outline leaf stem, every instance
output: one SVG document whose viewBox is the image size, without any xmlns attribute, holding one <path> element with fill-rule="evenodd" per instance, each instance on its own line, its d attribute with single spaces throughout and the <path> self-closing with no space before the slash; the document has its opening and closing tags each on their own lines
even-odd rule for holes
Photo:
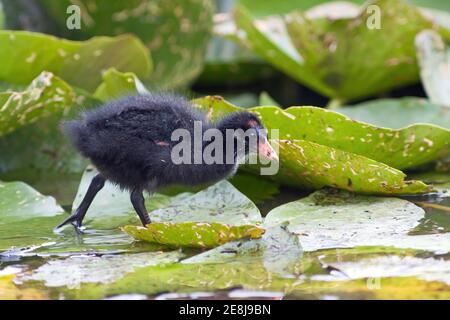
<svg viewBox="0 0 450 320">
<path fill-rule="evenodd" d="M 428 208 L 426 207 L 436 209 L 450 213 L 450 207 L 445 206 L 431 203 L 423 202 L 419 202 L 413 201 L 417 204 L 423 207 Z"/>
</svg>

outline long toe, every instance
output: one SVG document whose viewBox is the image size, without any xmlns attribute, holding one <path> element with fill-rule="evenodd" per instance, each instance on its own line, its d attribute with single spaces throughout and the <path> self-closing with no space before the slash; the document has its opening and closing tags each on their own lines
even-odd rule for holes
<svg viewBox="0 0 450 320">
<path fill-rule="evenodd" d="M 80 219 L 77 214 L 73 214 L 68 217 L 55 228 L 55 229 L 59 229 L 66 225 L 70 223 L 71 224 L 77 229 L 80 229 L 81 227 L 81 223 Z"/>
</svg>

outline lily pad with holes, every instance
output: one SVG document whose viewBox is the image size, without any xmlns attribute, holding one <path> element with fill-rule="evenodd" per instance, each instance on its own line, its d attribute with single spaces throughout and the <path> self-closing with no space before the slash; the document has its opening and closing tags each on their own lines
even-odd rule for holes
<svg viewBox="0 0 450 320">
<path fill-rule="evenodd" d="M 59 78 L 48 72 L 44 71 L 36 78 L 32 82 L 24 91 L 9 91 L 0 93 L 0 137 L 9 133 L 19 128 L 35 122 L 40 118 L 47 117 L 56 113 L 62 114 L 67 107 L 75 104 L 76 98 L 76 94 L 70 86 Z"/>
<path fill-rule="evenodd" d="M 121 229 L 127 233 L 139 240 L 175 247 L 212 248 L 228 242 L 244 238 L 254 239 L 261 237 L 265 230 L 263 228 L 253 225 L 242 225 L 236 226 L 213 222 L 206 223 L 202 222 L 179 222 L 175 223 L 167 222 L 154 222 L 145 227 L 137 226 L 126 226 Z"/>
<path fill-rule="evenodd" d="M 95 37 L 84 42 L 61 39 L 51 36 L 23 31 L 0 31 L 0 60 L 3 66 L 0 70 L 0 80 L 12 83 L 26 85 L 43 71 L 50 71 L 72 85 L 88 90 L 94 90 L 102 81 L 101 74 L 103 70 L 113 67 L 125 72 L 133 72 L 140 77 L 145 77 L 149 75 L 151 68 L 148 51 L 139 39 L 130 35 L 124 35 L 113 38 L 109 37 Z"/>
<path fill-rule="evenodd" d="M 284 110 L 273 106 L 253 107 L 245 110 L 256 113 L 268 129 L 279 129 L 279 138 L 289 140 L 304 140 L 366 157 L 381 162 L 398 169 L 404 169 L 414 167 L 440 158 L 450 153 L 450 130 L 432 124 L 416 123 L 397 129 L 389 129 L 384 126 L 379 127 L 362 122 L 359 122 L 335 112 L 315 107 L 291 107 Z M 243 110 L 217 97 L 206 97 L 194 100 L 195 105 L 206 112 L 211 119 L 216 119 L 228 113 Z M 418 121 L 419 116 L 430 117 L 428 109 L 418 99 L 415 105 L 407 105 L 404 109 L 415 111 L 414 116 L 409 116 Z M 436 105 L 429 108 L 436 120 L 438 116 L 442 117 L 439 123 L 446 124 L 446 112 Z M 374 112 L 373 107 L 361 106 L 359 110 L 364 110 L 368 109 Z M 390 102 L 396 108 L 402 108 L 396 102 Z M 397 121 L 404 123 L 404 118 Z M 402 113 L 397 115 L 400 119 Z M 340 108 L 346 112 L 346 108 Z"/>
<path fill-rule="evenodd" d="M 283 16 L 271 16 L 257 19 L 243 6 L 238 6 L 234 15 L 235 28 L 230 28 L 230 39 L 238 39 L 239 43 L 248 47 L 267 61 L 296 80 L 323 94 L 336 99 L 348 100 L 361 98 L 416 82 L 419 78 L 414 45 L 415 36 L 424 29 L 434 29 L 445 34 L 446 30 L 424 17 L 419 9 L 401 0 L 377 0 L 365 4 L 356 12 L 340 9 L 347 4 L 338 3 L 330 3 L 324 12 L 339 13 L 325 15 L 312 8 L 305 12 L 294 11 Z M 376 18 L 378 17 L 381 25 L 377 27 Z"/>
<path fill-rule="evenodd" d="M 280 168 L 274 179 L 286 185 L 294 186 L 312 190 L 320 189 L 327 186 L 351 191 L 359 193 L 392 195 L 401 194 L 418 194 L 431 192 L 433 188 L 420 181 L 412 180 L 405 180 L 406 176 L 403 172 L 371 159 L 304 140 L 279 140 L 278 142 L 273 140 L 271 144 L 278 148 L 280 159 Z"/>
<path fill-rule="evenodd" d="M 155 68 L 149 77 L 144 77 L 134 70 L 120 70 L 135 72 L 143 82 L 152 87 L 159 89 L 173 89 L 186 86 L 201 72 L 207 45 L 211 35 L 213 4 L 210 0 L 186 0 L 182 1 L 172 0 L 147 0 L 104 2 L 98 0 L 93 6 L 90 0 L 81 0 L 77 3 L 81 10 L 81 16 L 85 19 L 82 28 L 78 30 L 67 30 L 66 25 L 67 16 L 66 11 L 67 7 L 73 4 L 71 0 L 41 0 L 40 4 L 45 12 L 47 17 L 56 27 L 51 28 L 48 32 L 73 39 L 87 39 L 94 36 L 103 35 L 118 35 L 126 33 L 137 35 L 150 51 Z M 123 50 L 129 50 L 124 45 Z"/>
<path fill-rule="evenodd" d="M 373 126 L 366 123 L 354 121 L 338 113 L 314 107 L 292 107 L 285 110 L 270 106 L 245 109 L 258 115 L 267 129 L 278 129 L 280 142 L 272 141 L 273 145 L 279 148 L 280 156 L 280 168 L 278 174 L 269 178 L 288 185 L 314 189 L 329 186 L 365 193 L 392 194 L 404 194 L 425 193 L 431 191 L 430 187 L 418 181 L 404 181 L 405 174 L 390 166 L 407 167 L 414 166 L 436 159 L 449 152 L 450 131 L 434 125 L 420 124 L 397 130 Z M 206 113 L 210 119 L 217 119 L 225 115 L 242 109 L 229 103 L 218 96 L 195 99 L 194 104 Z M 256 170 L 256 166 L 247 166 L 246 169 Z M 436 139 L 437 143 L 432 142 L 430 132 Z"/>
</svg>

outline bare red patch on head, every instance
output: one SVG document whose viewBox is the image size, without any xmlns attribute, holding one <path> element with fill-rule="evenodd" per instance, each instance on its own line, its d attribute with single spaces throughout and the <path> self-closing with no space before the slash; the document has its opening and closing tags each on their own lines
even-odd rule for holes
<svg viewBox="0 0 450 320">
<path fill-rule="evenodd" d="M 249 120 L 247 123 L 248 127 L 250 128 L 257 127 L 259 125 L 257 121 L 255 120 Z"/>
<path fill-rule="evenodd" d="M 169 146 L 169 143 L 165 141 L 155 141 L 155 143 L 159 146 Z"/>
</svg>

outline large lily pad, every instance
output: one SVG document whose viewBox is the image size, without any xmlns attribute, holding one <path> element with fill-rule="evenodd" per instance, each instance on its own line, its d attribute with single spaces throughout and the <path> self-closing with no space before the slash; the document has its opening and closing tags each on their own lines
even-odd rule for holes
<svg viewBox="0 0 450 320">
<path fill-rule="evenodd" d="M 356 99 L 415 82 L 419 77 L 415 54 L 414 41 L 415 35 L 424 29 L 441 29 L 424 17 L 418 9 L 401 0 L 377 0 L 365 5 L 356 16 L 345 16 L 329 17 L 321 15 L 313 16 L 309 13 L 294 12 L 281 18 L 276 16 L 259 19 L 252 18 L 250 13 L 242 6 L 237 9 L 234 16 L 237 29 L 231 31 L 234 39 L 239 38 L 240 43 L 249 47 L 270 63 L 296 80 L 327 96 L 339 99 Z M 379 6 L 382 16 L 380 29 L 368 28 L 366 22 L 372 21 L 373 12 L 366 7 L 373 4 Z"/>
<path fill-rule="evenodd" d="M 280 168 L 278 173 L 274 178 L 284 184 L 314 190 L 327 186 L 362 193 L 395 195 L 393 194 L 417 194 L 431 192 L 432 188 L 420 181 L 413 180 L 409 181 L 405 180 L 406 175 L 402 172 L 377 161 L 347 152 L 302 140 L 281 140 L 270 142 L 279 148 L 280 158 Z"/>
<path fill-rule="evenodd" d="M 405 174 L 387 165 L 395 165 L 399 167 L 407 167 L 423 163 L 437 158 L 449 151 L 448 146 L 450 131 L 431 125 L 417 125 L 398 130 L 375 127 L 365 123 L 357 122 L 337 113 L 314 107 L 292 107 L 285 110 L 275 107 L 256 107 L 245 110 L 256 113 L 260 117 L 267 129 L 278 129 L 280 142 L 272 141 L 280 148 L 280 170 L 274 179 L 289 185 L 316 189 L 325 186 L 331 186 L 359 192 L 387 194 L 427 193 L 431 189 L 421 182 L 404 181 Z M 228 113 L 243 110 L 217 97 L 207 97 L 193 101 L 195 105 L 205 111 L 210 119 L 217 119 Z M 433 141 L 430 145 L 430 132 L 434 132 L 439 145 L 436 149 Z M 426 151 L 425 146 L 432 149 L 431 153 Z M 415 150 L 411 155 L 409 151 Z"/>
<path fill-rule="evenodd" d="M 266 217 L 265 226 L 289 222 L 288 229 L 299 235 L 300 242 L 305 251 L 311 251 L 329 248 L 342 248 L 360 246 L 390 246 L 400 248 L 407 248 L 440 252 L 448 252 L 450 248 L 450 233 L 409 235 L 409 232 L 419 224 L 425 213 L 421 208 L 405 200 L 393 198 L 381 198 L 352 195 L 343 191 L 335 192 L 317 191 L 308 197 L 300 200 L 285 204 L 272 210 Z"/>
<path fill-rule="evenodd" d="M 40 3 L 57 27 L 49 31 L 70 38 L 88 38 L 98 35 L 117 35 L 125 33 L 132 33 L 139 37 L 151 52 L 155 67 L 150 77 L 145 77 L 141 74 L 135 72 L 145 83 L 159 89 L 172 89 L 185 86 L 195 78 L 201 71 L 207 44 L 210 38 L 210 31 L 212 23 L 213 4 L 208 0 L 189 0 L 180 2 L 175 0 L 147 0 L 117 1 L 113 3 L 98 1 L 93 5 L 91 0 L 82 0 L 78 2 L 81 8 L 82 26 L 81 30 L 67 30 L 66 25 L 67 16 L 66 11 L 67 7 L 73 3 L 69 0 L 42 0 Z M 121 71 L 135 71 L 130 69 Z"/>
<path fill-rule="evenodd" d="M 421 70 L 421 79 L 428 96 L 432 102 L 449 107 L 450 107 L 450 49 L 448 44 L 436 32 L 429 30 L 421 32 L 417 37 L 416 42 L 417 54 Z"/>
<path fill-rule="evenodd" d="M 417 166 L 439 158 L 449 153 L 450 130 L 427 124 L 415 124 L 396 130 L 373 126 L 363 122 L 358 122 L 332 111 L 313 107 L 293 107 L 283 110 L 277 107 L 266 106 L 251 108 L 246 110 L 257 114 L 268 129 L 279 129 L 279 139 L 300 139 L 348 152 L 361 155 L 399 169 L 403 169 Z M 206 112 L 210 118 L 218 118 L 227 113 L 243 110 L 222 100 L 218 97 L 206 97 L 194 101 L 197 106 Z M 427 109 L 418 110 L 419 106 L 415 105 L 416 113 L 414 120 L 422 114 L 427 114 Z M 441 110 L 436 112 L 436 105 L 432 114 L 440 113 L 441 118 L 446 119 Z"/>
<path fill-rule="evenodd" d="M 44 70 L 52 72 L 71 84 L 89 90 L 94 90 L 101 82 L 102 71 L 112 67 L 125 72 L 133 72 L 140 77 L 147 77 L 151 69 L 148 51 L 136 37 L 129 35 L 119 36 L 115 38 L 101 37 L 96 37 L 84 42 L 65 40 L 46 35 L 21 31 L 0 31 L 0 45 L 1 49 L 0 56 L 3 66 L 0 71 L 0 80 L 20 84 L 27 84 Z"/>
<path fill-rule="evenodd" d="M 100 283 L 104 284 L 113 282 L 121 278 L 128 273 L 132 272 L 136 269 L 148 266 L 162 265 L 176 262 L 185 255 L 179 251 L 175 251 L 167 252 L 155 251 L 153 252 L 148 252 L 132 254 L 91 256 L 74 256 L 61 260 L 50 260 L 46 263 L 32 272 L 17 279 L 18 282 L 31 281 L 43 281 L 47 287 L 58 287 L 65 286 L 69 288 L 77 288 L 83 283 Z"/>
<path fill-rule="evenodd" d="M 255 204 L 250 201 L 247 197 L 240 192 L 228 181 L 221 181 L 211 186 L 206 189 L 192 195 L 180 195 L 172 199 L 169 205 L 163 208 L 152 211 L 150 217 L 156 222 L 198 222 L 221 223 L 237 226 L 248 224 L 258 224 L 263 222 L 259 211 Z"/>
<path fill-rule="evenodd" d="M 264 229 L 253 225 L 244 225 L 236 226 L 213 222 L 208 223 L 198 222 L 179 222 L 175 223 L 167 222 L 154 222 L 145 227 L 135 226 L 127 226 L 123 227 L 124 231 L 137 239 L 153 243 L 163 244 L 168 246 L 179 247 L 209 248 L 218 246 L 231 241 L 243 238 L 259 238 L 264 233 Z"/>
<path fill-rule="evenodd" d="M 61 115 L 65 108 L 74 104 L 76 100 L 76 96 L 71 87 L 51 73 L 47 72 L 43 72 L 31 83 L 25 91 L 19 92 L 8 92 L 0 93 L 0 137 L 13 131 L 18 128 L 34 122 L 39 118 L 49 116 L 58 111 Z"/>
</svg>

